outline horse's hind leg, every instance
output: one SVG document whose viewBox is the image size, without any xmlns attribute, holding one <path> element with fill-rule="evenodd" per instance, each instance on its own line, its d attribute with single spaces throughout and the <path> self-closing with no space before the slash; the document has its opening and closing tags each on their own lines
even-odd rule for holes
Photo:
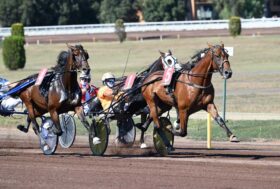
<svg viewBox="0 0 280 189">
<path fill-rule="evenodd" d="M 26 103 L 25 102 L 28 113 L 28 117 L 29 117 L 27 121 L 28 125 L 29 125 L 31 120 L 33 128 L 33 129 L 36 135 L 39 133 L 39 126 L 36 120 L 35 113 L 35 112 L 31 103 L 29 104 L 30 103 Z M 26 128 L 28 129 L 29 126 Z"/>
<path fill-rule="evenodd" d="M 51 118 L 54 123 L 55 127 L 54 126 L 53 131 L 56 135 L 61 136 L 62 134 L 62 130 L 61 128 L 58 114 L 56 110 L 51 110 L 49 111 L 50 113 Z"/>
<path fill-rule="evenodd" d="M 220 127 L 221 127 L 225 130 L 227 135 L 229 138 L 230 142 L 239 142 L 239 140 L 237 138 L 226 125 L 225 121 L 220 116 L 218 113 L 217 109 L 214 103 L 212 103 L 207 105 L 207 109 L 206 111 L 210 114 Z"/>
<path fill-rule="evenodd" d="M 144 114 L 141 114 L 141 123 L 136 124 L 136 127 L 140 129 L 141 130 L 140 141 L 140 148 L 147 148 L 147 144 L 145 144 L 144 137 L 144 135 L 149 126 L 152 121 L 152 118 L 146 116 L 148 115 L 146 113 L 142 113 Z"/>
<path fill-rule="evenodd" d="M 22 125 L 21 124 L 17 126 L 17 130 L 18 129 L 23 132 L 27 133 L 29 129 L 31 121 L 32 120 L 28 117 L 30 116 L 27 116 L 26 123 L 27 123 L 26 126 Z"/>
</svg>

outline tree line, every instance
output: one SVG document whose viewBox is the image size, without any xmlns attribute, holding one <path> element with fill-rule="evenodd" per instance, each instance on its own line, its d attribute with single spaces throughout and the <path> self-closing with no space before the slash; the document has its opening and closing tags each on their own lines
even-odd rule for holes
<svg viewBox="0 0 280 189">
<path fill-rule="evenodd" d="M 62 25 L 81 24 L 114 23 L 117 19 L 121 19 L 125 22 L 138 22 L 141 17 L 146 21 L 177 21 L 186 20 L 189 12 L 192 12 L 189 9 L 190 0 L 54 0 L 0 0 L 0 23 L 2 27 L 8 27 L 12 24 L 18 22 L 22 23 L 26 26 Z M 214 19 L 227 19 L 231 16 L 239 16 L 244 18 L 257 17 L 261 17 L 263 13 L 263 0 L 213 0 L 213 7 L 215 14 Z"/>
</svg>

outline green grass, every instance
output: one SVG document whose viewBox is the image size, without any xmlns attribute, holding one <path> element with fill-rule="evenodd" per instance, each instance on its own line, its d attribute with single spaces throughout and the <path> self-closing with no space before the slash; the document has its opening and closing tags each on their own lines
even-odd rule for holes
<svg viewBox="0 0 280 189">
<path fill-rule="evenodd" d="M 227 125 L 238 138 L 243 141 L 253 141 L 264 140 L 269 141 L 276 140 L 280 140 L 280 120 L 267 120 L 263 121 L 253 120 L 249 120 L 245 121 L 228 121 Z M 206 140 L 207 134 L 206 120 L 198 120 L 190 119 L 188 125 L 188 134 L 187 138 L 197 140 Z M 1 127 L 14 128 L 19 124 L 25 124 L 25 116 L 17 116 L 16 119 L 8 119 L 4 117 L 0 117 Z M 227 136 L 223 129 L 218 126 L 213 120 L 212 123 L 212 139 L 215 141 L 224 141 L 228 140 Z M 75 119 L 77 127 L 77 135 L 87 136 L 88 134 L 86 130 L 78 119 Z M 112 136 L 115 132 L 116 126 L 116 120 L 111 123 L 111 132 Z M 147 132 L 147 133 L 151 134 L 153 129 L 153 125 L 151 124 Z M 140 133 L 138 129 L 137 128 L 137 132 Z M 139 140 L 139 138 L 136 139 Z"/>
</svg>

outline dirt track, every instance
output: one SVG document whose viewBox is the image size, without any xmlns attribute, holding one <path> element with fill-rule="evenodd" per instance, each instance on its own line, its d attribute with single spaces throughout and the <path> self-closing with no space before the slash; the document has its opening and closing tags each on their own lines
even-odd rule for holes
<svg viewBox="0 0 280 189">
<path fill-rule="evenodd" d="M 64 149 L 58 148 L 56 155 L 50 156 L 44 156 L 38 148 L 38 142 L 36 136 L 31 133 L 27 135 L 20 133 L 14 129 L 4 129 L 0 128 L 0 188 L 116 188 L 200 188 L 252 188 L 256 189 L 261 188 L 279 188 L 280 180 L 280 142 L 268 143 L 245 143 L 233 144 L 226 142 L 214 142 L 212 150 L 207 150 L 205 142 L 190 141 L 182 138 L 175 138 L 175 143 L 176 151 L 168 157 L 159 157 L 152 147 L 145 150 L 140 149 L 136 144 L 133 148 L 125 149 L 116 149 L 111 144 L 107 150 L 104 157 L 92 157 L 88 146 L 87 137 L 78 137 L 72 148 L 68 149 Z"/>
</svg>

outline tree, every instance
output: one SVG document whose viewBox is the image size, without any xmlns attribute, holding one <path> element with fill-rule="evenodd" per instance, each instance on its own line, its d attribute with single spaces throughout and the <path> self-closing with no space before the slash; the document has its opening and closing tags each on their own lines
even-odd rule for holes
<svg viewBox="0 0 280 189">
<path fill-rule="evenodd" d="M 3 27 L 7 27 L 11 25 L 12 25 L 12 23 L 20 22 L 22 13 L 22 0 L 1 0 L 0 3 L 0 22 Z"/>
<path fill-rule="evenodd" d="M 126 38 L 126 35 L 124 23 L 122 19 L 117 19 L 115 23 L 115 33 L 116 33 L 118 37 L 120 42 L 122 43 Z"/>
<path fill-rule="evenodd" d="M 23 24 L 19 23 L 16 23 L 12 25 L 12 27 L 11 36 L 5 38 L 3 44 L 3 57 L 4 63 L 6 67 L 12 70 L 16 70 L 20 68 L 24 68 L 26 60 L 24 45 L 25 41 L 24 36 L 24 31 Z"/>
<path fill-rule="evenodd" d="M 57 24 L 58 14 L 58 6 L 57 1 L 49 0 L 24 0 L 22 6 L 23 11 L 21 19 L 21 22 L 25 24 L 23 25 L 30 26 L 40 26 L 51 25 L 55 25 Z"/>
<path fill-rule="evenodd" d="M 183 0 L 146 0 L 148 1 L 144 1 L 143 8 L 143 12 L 145 21 L 174 21 L 185 20 L 186 10 L 185 1 Z"/>
<path fill-rule="evenodd" d="M 136 15 L 136 10 L 134 5 L 136 4 L 136 0 L 103 0 L 101 4 L 100 11 L 100 21 L 103 23 L 114 23 L 117 19 L 121 19 L 125 22 L 134 22 L 138 21 L 138 17 Z"/>
<path fill-rule="evenodd" d="M 99 23 L 98 17 L 99 13 L 100 1 L 102 0 L 73 0 L 69 1 L 65 0 L 60 0 L 59 3 L 59 15 L 58 24 L 62 25 L 67 24 L 86 24 Z"/>
</svg>

